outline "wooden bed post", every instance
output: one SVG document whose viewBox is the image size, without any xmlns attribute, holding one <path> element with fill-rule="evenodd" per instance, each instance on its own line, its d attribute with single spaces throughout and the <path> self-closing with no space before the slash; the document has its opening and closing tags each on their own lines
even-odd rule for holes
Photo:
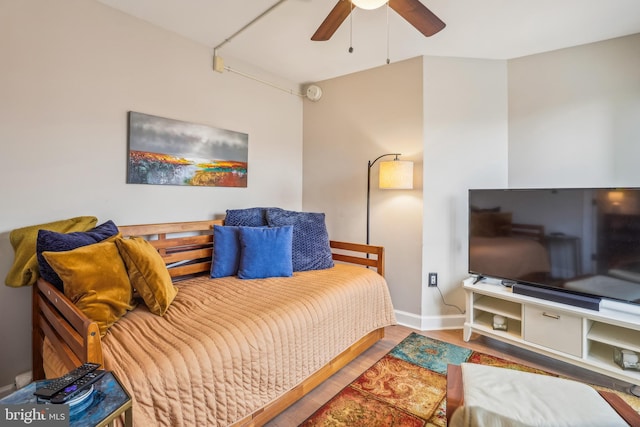
<svg viewBox="0 0 640 427">
<path fill-rule="evenodd" d="M 42 353 L 43 351 L 43 341 L 44 337 L 39 325 L 40 321 L 40 315 L 39 308 L 40 300 L 38 284 L 36 283 L 32 285 L 32 372 L 33 380 L 39 380 L 45 378 Z"/>
<path fill-rule="evenodd" d="M 86 325 L 85 343 L 86 353 L 85 357 L 87 362 L 99 363 L 101 366 L 104 362 L 103 359 L 101 343 L 100 332 L 99 328 L 96 322 L 91 322 Z"/>
</svg>

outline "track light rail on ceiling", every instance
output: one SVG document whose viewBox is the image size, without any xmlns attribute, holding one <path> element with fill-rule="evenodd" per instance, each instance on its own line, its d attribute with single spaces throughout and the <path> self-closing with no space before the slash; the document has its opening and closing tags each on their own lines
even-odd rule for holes
<svg viewBox="0 0 640 427">
<path fill-rule="evenodd" d="M 220 48 L 244 31 L 256 22 L 265 16 L 273 10 L 278 6 L 288 0 L 279 0 L 248 23 L 238 30 L 233 34 L 227 38 L 225 38 L 223 42 L 218 45 L 214 47 L 214 51 Z"/>
<path fill-rule="evenodd" d="M 213 48 L 213 66 L 214 70 L 221 73 L 225 71 L 231 72 L 277 89 L 298 97 L 304 97 L 303 94 L 295 90 L 286 88 L 252 75 L 232 68 L 224 65 L 223 59 L 217 55 L 217 50 L 224 46 L 259 20 L 261 19 L 287 0 L 278 0 L 278 1 L 234 33 L 230 36 L 224 39 L 225 40 Z"/>
</svg>

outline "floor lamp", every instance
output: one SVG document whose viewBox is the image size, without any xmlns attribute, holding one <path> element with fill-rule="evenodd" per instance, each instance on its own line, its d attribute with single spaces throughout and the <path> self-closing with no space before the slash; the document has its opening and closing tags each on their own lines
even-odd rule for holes
<svg viewBox="0 0 640 427">
<path fill-rule="evenodd" d="M 372 161 L 368 161 L 367 197 L 366 237 L 366 244 L 370 244 L 370 201 L 371 179 L 371 167 L 380 159 L 387 156 L 395 156 L 394 160 L 380 162 L 379 179 L 379 188 L 384 189 L 413 189 L 413 162 L 409 161 L 402 161 L 398 159 L 399 153 L 391 153 L 381 155 Z"/>
</svg>

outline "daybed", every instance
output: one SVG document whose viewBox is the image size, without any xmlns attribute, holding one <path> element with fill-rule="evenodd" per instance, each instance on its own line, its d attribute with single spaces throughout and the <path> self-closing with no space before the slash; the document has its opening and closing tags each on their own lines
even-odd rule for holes
<svg viewBox="0 0 640 427">
<path fill-rule="evenodd" d="M 384 336 L 384 327 L 396 323 L 385 279 L 383 247 L 330 241 L 334 268 L 295 272 L 293 276 L 248 280 L 236 277 L 210 278 L 214 226 L 223 225 L 221 220 L 204 221 L 118 227 L 122 237 L 142 236 L 156 248 L 167 267 L 178 293 L 162 317 L 154 314 L 142 303 L 114 323 L 102 337 L 100 328 L 55 287 L 41 278 L 33 288 L 33 378 L 56 377 L 85 361 L 100 363 L 117 375 L 133 397 L 134 424 L 139 426 L 214 425 L 262 425 L 297 400 Z"/>
</svg>

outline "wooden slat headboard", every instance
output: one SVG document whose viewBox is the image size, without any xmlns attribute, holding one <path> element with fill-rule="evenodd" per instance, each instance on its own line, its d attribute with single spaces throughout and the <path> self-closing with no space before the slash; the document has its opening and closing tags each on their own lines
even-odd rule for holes
<svg viewBox="0 0 640 427">
<path fill-rule="evenodd" d="M 223 220 L 202 221 L 122 226 L 118 227 L 124 237 L 135 236 L 146 238 L 158 251 L 165 261 L 171 275 L 174 280 L 187 276 L 209 272 L 211 268 L 211 260 L 213 252 L 213 225 L 223 225 Z M 356 264 L 376 269 L 379 274 L 384 276 L 384 247 L 335 241 L 330 241 L 334 261 Z"/>
<path fill-rule="evenodd" d="M 124 237 L 136 236 L 146 238 L 158 251 L 166 263 L 172 279 L 177 280 L 181 278 L 209 272 L 211 268 L 211 260 L 213 252 L 213 225 L 223 225 L 223 220 L 203 221 L 122 226 L 118 227 Z"/>
</svg>

